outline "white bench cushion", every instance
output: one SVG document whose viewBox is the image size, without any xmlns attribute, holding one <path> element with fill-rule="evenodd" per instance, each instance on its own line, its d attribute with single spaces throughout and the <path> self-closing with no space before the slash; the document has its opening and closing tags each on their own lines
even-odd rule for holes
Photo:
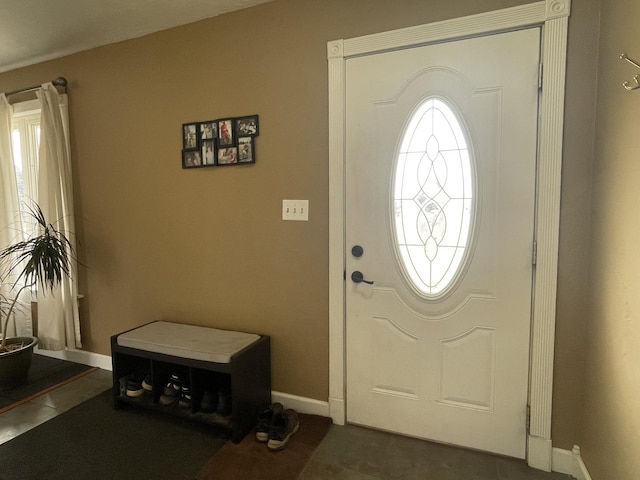
<svg viewBox="0 0 640 480">
<path fill-rule="evenodd" d="M 117 336 L 117 343 L 122 346 L 185 358 L 221 363 L 229 363 L 232 356 L 241 350 L 257 341 L 260 337 L 259 335 L 162 321 L 158 321 L 140 327 Z"/>
</svg>

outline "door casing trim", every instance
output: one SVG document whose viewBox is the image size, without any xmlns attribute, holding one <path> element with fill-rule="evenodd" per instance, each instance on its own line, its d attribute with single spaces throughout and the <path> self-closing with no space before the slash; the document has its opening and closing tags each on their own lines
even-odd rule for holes
<svg viewBox="0 0 640 480">
<path fill-rule="evenodd" d="M 530 467 L 551 472 L 552 458 L 551 425 L 559 234 L 562 153 L 568 20 L 570 13 L 570 0 L 546 0 L 521 6 L 360 37 L 331 41 L 327 45 L 329 93 L 329 412 L 335 424 L 344 425 L 346 416 L 345 401 L 346 387 L 345 364 L 345 283 L 344 278 L 346 253 L 345 238 L 345 62 L 351 57 L 451 40 L 504 32 L 511 30 L 538 26 L 542 27 L 542 56 L 543 67 L 538 138 L 538 159 L 536 201 L 536 227 L 537 259 L 534 277 L 532 320 L 529 400 L 531 413 L 526 457 Z"/>
</svg>

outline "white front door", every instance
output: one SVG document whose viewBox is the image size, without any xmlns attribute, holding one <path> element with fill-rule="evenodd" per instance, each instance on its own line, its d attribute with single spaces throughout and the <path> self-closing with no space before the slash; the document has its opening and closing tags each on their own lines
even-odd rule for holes
<svg viewBox="0 0 640 480">
<path fill-rule="evenodd" d="M 347 422 L 521 458 L 525 457 L 534 226 L 540 32 L 537 28 L 346 59 L 346 383 Z"/>
</svg>

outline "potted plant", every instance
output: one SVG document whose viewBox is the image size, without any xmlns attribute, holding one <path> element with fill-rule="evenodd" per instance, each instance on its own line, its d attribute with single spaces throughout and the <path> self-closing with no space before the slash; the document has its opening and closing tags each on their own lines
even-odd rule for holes
<svg viewBox="0 0 640 480">
<path fill-rule="evenodd" d="M 36 337 L 7 337 L 7 330 L 10 318 L 19 306 L 19 296 L 24 291 L 37 287 L 39 293 L 44 294 L 51 292 L 58 286 L 63 278 L 70 276 L 70 256 L 73 250 L 72 245 L 66 236 L 52 225 L 48 224 L 39 205 L 28 206 L 29 214 L 36 222 L 38 233 L 26 240 L 16 242 L 0 250 L 0 287 L 4 287 L 5 295 L 0 294 L 0 333 L 2 337 L 0 344 L 0 384 L 14 382 L 26 378 L 30 366 L 34 348 L 38 341 Z M 6 295 L 7 290 L 12 292 L 11 296 Z"/>
</svg>

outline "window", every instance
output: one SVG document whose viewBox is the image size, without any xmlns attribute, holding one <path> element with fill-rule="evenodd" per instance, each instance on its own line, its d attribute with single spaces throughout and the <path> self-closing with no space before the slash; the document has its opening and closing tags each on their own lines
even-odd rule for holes
<svg viewBox="0 0 640 480">
<path fill-rule="evenodd" d="M 418 108 L 410 120 L 402 138 L 400 149 L 396 159 L 393 195 L 394 215 L 394 230 L 397 250 L 406 276 L 417 292 L 425 298 L 434 299 L 445 294 L 460 275 L 468 249 L 471 230 L 474 194 L 473 163 L 461 122 L 444 99 L 432 97 L 426 100 Z"/>
<path fill-rule="evenodd" d="M 40 137 L 40 107 L 32 102 L 26 102 L 16 105 L 12 121 L 12 133 L 11 137 L 19 200 L 22 223 L 25 235 L 30 235 L 29 229 L 32 223 L 26 213 L 28 207 L 37 196 L 37 172 Z"/>
</svg>

